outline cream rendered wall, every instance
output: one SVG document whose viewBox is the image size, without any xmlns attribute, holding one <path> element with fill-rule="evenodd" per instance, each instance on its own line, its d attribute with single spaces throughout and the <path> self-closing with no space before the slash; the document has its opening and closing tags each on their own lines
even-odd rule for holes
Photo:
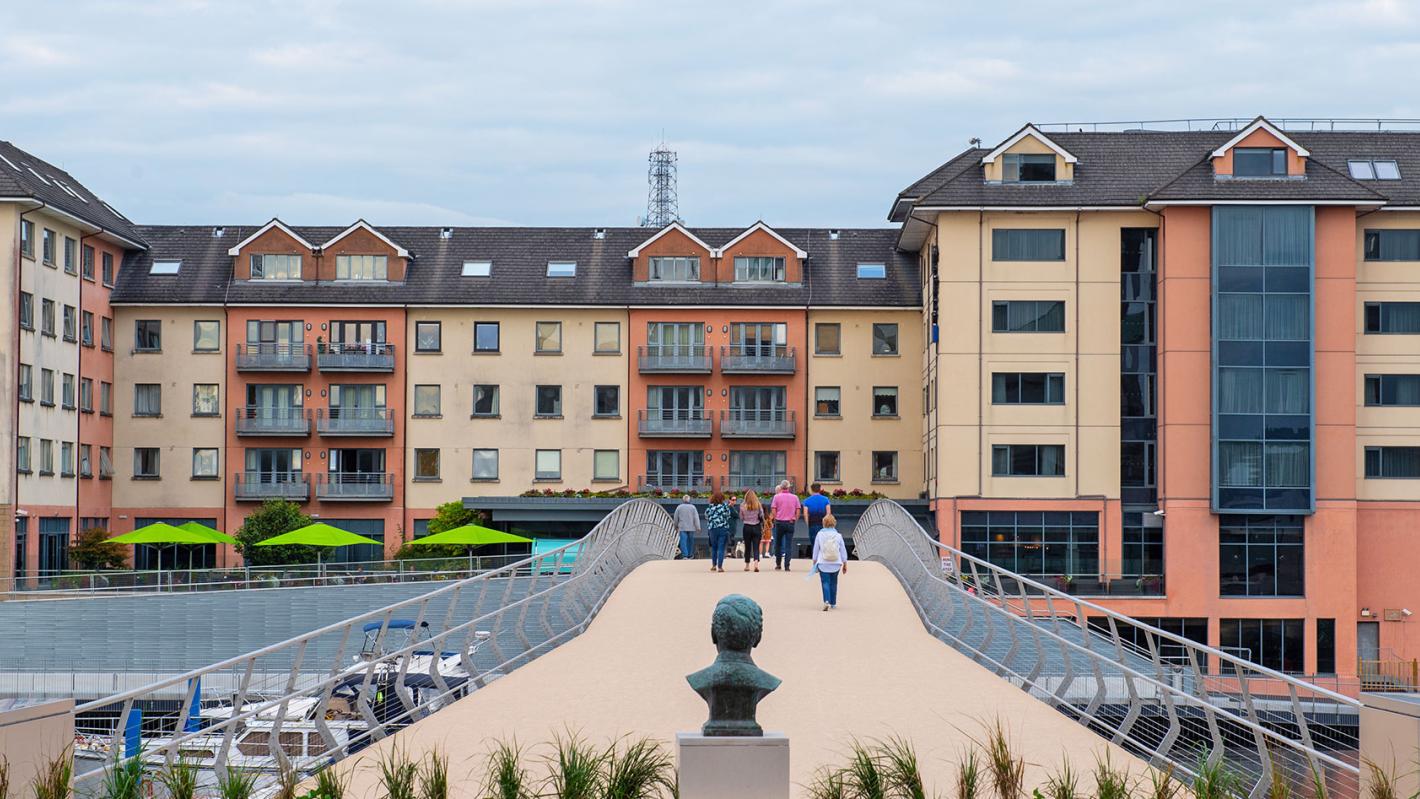
<svg viewBox="0 0 1420 799">
<path fill-rule="evenodd" d="M 219 397 L 225 398 L 225 354 L 221 352 L 193 352 L 195 320 L 226 320 L 221 307 L 120 306 L 115 308 L 114 468 L 113 507 L 128 509 L 214 508 L 225 505 L 223 476 L 232 472 L 224 446 L 226 425 L 232 423 L 231 408 L 221 407 L 218 417 L 193 416 L 193 384 L 218 383 Z M 141 383 L 159 383 L 162 387 L 160 418 L 134 417 L 134 385 Z M 135 320 L 159 319 L 162 323 L 162 353 L 134 353 Z M 133 480 L 133 451 L 136 446 L 160 448 L 160 480 Z M 218 480 L 192 479 L 192 450 L 196 448 L 219 448 Z M 219 339 L 225 345 L 225 329 Z"/>
<path fill-rule="evenodd" d="M 1119 497 L 1120 228 L 1157 226 L 1157 216 L 1141 212 L 1093 212 L 941 213 L 938 218 L 939 275 L 938 408 L 936 420 L 937 496 L 982 496 L 1012 498 L 1066 498 L 1080 496 Z M 991 260 L 990 241 L 995 228 L 1064 228 L 1066 259 L 1062 262 L 998 262 Z M 990 448 L 992 444 L 1065 444 L 1067 473 L 1062 477 L 992 477 Z M 1066 377 L 1065 405 L 992 405 L 991 373 L 1021 371 L 1063 372 Z M 991 333 L 990 303 L 997 300 L 1065 300 L 1065 333 Z"/>
<path fill-rule="evenodd" d="M 607 489 L 627 484 L 627 313 L 620 308 L 576 309 L 550 306 L 536 309 L 486 308 L 410 308 L 407 339 L 411 344 L 408 364 L 406 505 L 411 508 L 428 508 L 466 496 L 512 496 L 530 489 Z M 471 418 L 473 384 L 500 385 L 500 419 Z M 441 385 L 441 419 L 412 417 L 414 386 L 421 384 Z M 562 385 L 562 419 L 534 418 L 536 385 Z M 562 322 L 562 355 L 535 354 L 535 324 L 539 321 Z M 562 480 L 534 482 L 534 452 L 538 449 L 562 450 Z M 499 450 L 499 480 L 472 482 L 472 449 L 493 448 Z M 441 321 L 442 353 L 430 354 L 414 352 L 415 328 L 418 321 Z M 415 448 L 440 448 L 440 481 L 414 481 L 414 452 Z M 619 385 L 620 415 L 615 418 L 592 418 L 594 386 Z M 500 353 L 473 354 L 474 322 L 489 321 L 500 323 Z M 595 322 L 617 322 L 620 327 L 620 352 L 612 355 L 593 355 Z M 620 469 L 619 480 L 593 483 L 594 450 L 617 450 Z"/>
<path fill-rule="evenodd" d="M 0 365 L 0 414 L 0 441 L 9 443 L 0 447 L 0 579 L 13 574 L 15 549 L 13 537 L 16 499 L 15 424 L 17 359 L 14 345 L 18 330 L 18 319 L 13 305 L 0 316 Z M 0 295 L 8 303 L 17 302 L 16 270 L 12 267 L 18 257 L 19 209 L 14 203 L 0 203 L 0 252 L 6 260 L 5 268 L 0 269 Z"/>
<path fill-rule="evenodd" d="M 836 488 L 876 490 L 892 498 L 916 499 L 925 486 L 922 446 L 922 314 L 918 309 L 848 310 L 811 310 L 809 315 L 808 408 L 795 410 L 808 415 L 808 463 L 802 473 L 814 477 L 814 451 L 839 451 L 841 480 L 824 486 L 830 491 Z M 897 323 L 899 339 L 899 356 L 872 355 L 873 323 Z M 870 459 L 874 450 L 898 452 L 898 480 L 894 483 L 873 483 Z M 822 356 L 814 352 L 814 326 L 820 323 L 840 324 L 841 356 Z M 874 386 L 898 387 L 898 418 L 873 418 L 871 393 Z M 841 419 L 814 417 L 815 387 L 839 386 Z"/>
<path fill-rule="evenodd" d="M 1420 446 L 1420 408 L 1402 407 L 1366 407 L 1364 402 L 1365 374 L 1420 374 L 1420 335 L 1365 335 L 1364 304 L 1369 301 L 1420 302 L 1420 262 L 1364 261 L 1364 233 L 1366 229 L 1420 229 L 1420 213 L 1383 211 L 1361 216 L 1357 222 L 1356 351 L 1356 379 L 1354 387 L 1357 407 L 1356 428 L 1357 498 L 1361 500 L 1420 500 L 1420 481 L 1401 479 L 1364 479 L 1364 449 L 1368 446 Z"/>
</svg>

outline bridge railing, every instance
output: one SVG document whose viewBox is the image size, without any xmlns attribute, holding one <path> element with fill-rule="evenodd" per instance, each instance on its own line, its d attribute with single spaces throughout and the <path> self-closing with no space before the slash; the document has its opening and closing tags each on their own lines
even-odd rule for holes
<svg viewBox="0 0 1420 799">
<path fill-rule="evenodd" d="M 194 756 L 214 770 L 251 765 L 253 757 L 270 758 L 268 763 L 301 771 L 336 760 L 419 719 L 577 636 L 589 625 L 619 581 L 640 563 L 673 555 L 677 536 L 670 516 L 654 502 L 638 498 L 619 506 L 580 541 L 242 655 L 76 707 L 80 717 L 111 719 L 107 734 L 87 736 L 76 748 L 76 757 L 91 761 L 138 755 L 153 765 Z M 104 769 L 94 769 L 75 777 L 76 796 L 96 787 Z M 198 715 L 198 702 L 230 707 L 219 717 Z M 260 738 L 246 737 L 238 750 L 233 743 L 260 724 Z M 289 743 L 293 738 L 305 741 L 298 754 Z M 167 710 L 160 722 L 151 718 L 160 707 Z"/>
<path fill-rule="evenodd" d="M 898 504 L 880 499 L 864 513 L 853 532 L 857 557 L 882 562 L 900 578 L 930 633 L 1104 737 L 1159 766 L 1171 765 L 1181 778 L 1192 777 L 1203 763 L 1223 766 L 1243 780 L 1246 793 L 1255 799 L 1264 795 L 1274 780 L 1285 781 L 1298 796 L 1311 796 L 1320 781 L 1333 799 L 1356 799 L 1360 796 L 1357 729 L 1358 700 L 1138 621 L 939 543 Z"/>
</svg>

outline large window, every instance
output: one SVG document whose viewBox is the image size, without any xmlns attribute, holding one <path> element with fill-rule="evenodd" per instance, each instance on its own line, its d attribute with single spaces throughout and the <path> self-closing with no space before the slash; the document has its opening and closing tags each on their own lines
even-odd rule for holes
<svg viewBox="0 0 1420 799">
<path fill-rule="evenodd" d="M 1065 257 L 1065 231 L 1061 229 L 993 229 L 992 234 L 992 261 L 1063 261 Z"/>
<path fill-rule="evenodd" d="M 95 277 L 95 251 L 92 246 L 86 245 L 82 248 L 81 265 L 82 277 L 88 280 L 93 281 Z"/>
<path fill-rule="evenodd" d="M 500 348 L 500 335 L 499 322 L 474 322 L 474 351 L 482 353 L 497 353 Z"/>
<path fill-rule="evenodd" d="M 611 482 L 620 480 L 619 450 L 595 450 L 593 456 L 593 480 Z"/>
<path fill-rule="evenodd" d="M 56 265 L 56 238 L 57 234 L 52 230 L 45 228 L 42 231 L 42 260 L 44 264 L 52 266 Z"/>
<path fill-rule="evenodd" d="M 20 245 L 22 254 L 30 258 L 34 257 L 34 236 L 35 227 L 32 221 L 22 219 L 20 223 L 21 240 Z"/>
<path fill-rule="evenodd" d="M 899 355 L 899 344 L 898 325 L 894 323 L 874 323 L 872 329 L 872 355 Z"/>
<path fill-rule="evenodd" d="M 992 404 L 1063 404 L 1065 400 L 1065 373 L 1014 372 L 992 373 Z"/>
<path fill-rule="evenodd" d="M 41 303 L 41 334 L 52 337 L 56 336 L 56 318 L 55 303 L 53 299 L 42 298 Z"/>
<path fill-rule="evenodd" d="M 619 385 L 595 385 L 594 391 L 593 417 L 614 418 L 620 416 Z"/>
<path fill-rule="evenodd" d="M 698 281 L 700 277 L 700 262 L 698 257 L 650 257 L 649 262 L 649 280 L 654 281 L 676 281 L 685 282 Z"/>
<path fill-rule="evenodd" d="M 882 386 L 875 386 L 872 390 L 872 417 L 898 417 L 898 387 Z"/>
<path fill-rule="evenodd" d="M 595 322 L 594 327 L 594 354 L 615 354 L 620 352 L 620 322 Z"/>
<path fill-rule="evenodd" d="M 336 255 L 336 280 L 372 280 L 383 281 L 388 279 L 388 272 L 387 255 Z"/>
<path fill-rule="evenodd" d="M 1260 177 L 1283 176 L 1287 175 L 1287 150 L 1282 148 L 1252 148 L 1236 147 L 1232 149 L 1233 163 L 1233 176 L 1238 177 Z"/>
<path fill-rule="evenodd" d="M 102 274 L 102 284 L 111 288 L 114 284 L 115 271 L 114 268 L 114 257 L 112 253 L 106 252 L 101 254 Z"/>
<path fill-rule="evenodd" d="M 839 323 L 816 323 L 814 330 L 814 351 L 816 355 L 841 355 L 841 327 Z"/>
<path fill-rule="evenodd" d="M 535 354 L 560 354 L 562 350 L 562 323 L 557 321 L 541 321 L 535 323 Z"/>
<path fill-rule="evenodd" d="M 440 479 L 440 450 L 436 448 L 414 448 L 414 480 L 421 481 L 436 481 Z"/>
<path fill-rule="evenodd" d="M 441 321 L 420 321 L 415 324 L 416 343 L 415 350 L 420 353 L 437 353 L 441 351 Z"/>
<path fill-rule="evenodd" d="M 992 472 L 994 476 L 1063 476 L 1065 472 L 1064 445 L 1009 444 L 1009 445 L 992 445 Z"/>
<path fill-rule="evenodd" d="M 1064 332 L 1065 326 L 1064 301 L 1031 301 L 993 301 L 992 306 L 992 332 Z"/>
<path fill-rule="evenodd" d="M 1364 380 L 1364 390 L 1365 406 L 1420 406 L 1420 374 L 1389 374 L 1383 375 L 1367 374 Z"/>
<path fill-rule="evenodd" d="M 156 448 L 134 448 L 133 477 L 137 479 L 157 479 L 160 475 L 160 450 Z"/>
<path fill-rule="evenodd" d="M 1056 155 L 1052 153 L 1007 153 L 1002 156 L 1002 182 L 1054 182 L 1056 178 Z"/>
<path fill-rule="evenodd" d="M 81 311 L 80 340 L 85 347 L 93 347 L 95 343 L 94 338 L 94 314 L 90 311 Z"/>
<path fill-rule="evenodd" d="M 55 403 L 55 371 L 43 367 L 40 371 L 40 404 L 47 406 L 53 406 Z"/>
<path fill-rule="evenodd" d="M 135 350 L 142 352 L 161 352 L 161 320 L 135 320 Z"/>
<path fill-rule="evenodd" d="M 560 417 L 562 413 L 562 385 L 538 385 L 535 389 L 535 415 L 539 417 Z"/>
<path fill-rule="evenodd" d="M 441 414 L 441 386 L 437 384 L 420 384 L 414 386 L 414 400 L 413 417 L 438 418 Z"/>
<path fill-rule="evenodd" d="M 815 416 L 825 418 L 837 418 L 841 416 L 841 388 L 837 386 L 820 386 L 815 388 Z"/>
<path fill-rule="evenodd" d="M 1044 511 L 962 511 L 961 516 L 962 551 L 1005 569 L 1029 576 L 1064 576 L 1099 575 L 1099 529 L 1098 514 L 1093 512 Z"/>
<path fill-rule="evenodd" d="M 252 280 L 301 280 L 301 256 L 297 254 L 255 254 L 250 256 L 250 271 Z"/>
<path fill-rule="evenodd" d="M 729 467 L 731 490 L 740 489 L 753 489 L 760 493 L 770 492 L 780 482 L 787 478 L 787 453 L 783 451 L 730 451 L 729 456 Z"/>
<path fill-rule="evenodd" d="M 499 478 L 498 449 L 474 449 L 472 453 L 472 481 L 495 481 Z"/>
<path fill-rule="evenodd" d="M 1273 670 L 1295 673 L 1303 673 L 1305 667 L 1304 648 L 1304 619 L 1220 619 L 1220 648 L 1228 653 Z"/>
<path fill-rule="evenodd" d="M 499 417 L 499 386 L 492 384 L 475 384 L 473 388 L 473 394 L 472 417 Z"/>
<path fill-rule="evenodd" d="M 776 257 L 764 256 L 736 256 L 734 260 L 735 272 L 735 282 L 783 282 L 785 278 L 785 258 L 781 256 Z"/>
<path fill-rule="evenodd" d="M 22 329 L 29 330 L 34 330 L 34 306 L 32 293 L 20 291 L 19 324 Z"/>
<path fill-rule="evenodd" d="M 898 451 L 871 451 L 871 480 L 875 483 L 898 483 Z"/>
<path fill-rule="evenodd" d="M 206 417 L 219 415 L 220 409 L 219 384 L 214 383 L 210 384 L 193 384 L 193 392 L 192 415 Z"/>
<path fill-rule="evenodd" d="M 32 365 L 26 364 L 19 364 L 18 371 L 18 400 L 28 402 L 33 400 L 33 369 Z"/>
<path fill-rule="evenodd" d="M 193 448 L 192 453 L 192 478 L 198 480 L 210 480 L 219 478 L 218 448 Z"/>
<path fill-rule="evenodd" d="M 814 456 L 814 473 L 813 477 L 816 481 L 829 482 L 841 482 L 841 457 L 839 451 L 815 451 Z"/>
<path fill-rule="evenodd" d="M 1220 594 L 1224 596 L 1304 596 L 1304 572 L 1305 568 L 1303 518 L 1298 516 L 1255 516 L 1225 515 L 1220 517 Z"/>
<path fill-rule="evenodd" d="M 1420 447 L 1412 446 L 1367 446 L 1365 450 L 1365 478 L 1370 479 L 1413 479 L 1420 478 Z"/>
<path fill-rule="evenodd" d="M 1163 576 L 1165 572 L 1164 534 L 1161 517 L 1157 517 L 1147 511 L 1126 511 L 1123 515 L 1121 569 L 1123 577 Z"/>
<path fill-rule="evenodd" d="M 1369 229 L 1364 232 L 1364 257 L 1366 261 L 1420 261 L 1420 229 Z"/>
<path fill-rule="evenodd" d="M 1364 307 L 1365 317 L 1365 334 L 1420 334 L 1420 302 L 1367 302 Z"/>
<path fill-rule="evenodd" d="M 133 415 L 139 417 L 155 417 L 161 415 L 161 384 L 147 384 L 141 383 L 135 385 L 134 404 Z"/>
<path fill-rule="evenodd" d="M 1135 625 L 1116 619 L 1113 625 L 1121 639 L 1144 653 L 1151 653 L 1151 647 L 1156 648 L 1161 660 L 1177 667 L 1190 668 L 1194 662 L 1186 645 L 1146 630 L 1144 626 L 1156 628 L 1204 646 L 1208 645 L 1208 619 L 1196 617 L 1134 617 Z M 1088 622 L 1089 626 L 1108 636 L 1110 629 L 1109 619 L 1101 616 L 1090 616 Z M 1200 666 L 1207 666 L 1200 662 Z"/>
<path fill-rule="evenodd" d="M 78 340 L 77 309 L 73 306 L 65 304 L 62 309 L 63 327 L 63 340 L 73 342 Z"/>
<path fill-rule="evenodd" d="M 220 320 L 200 320 L 194 322 L 194 338 L 193 351 L 198 352 L 215 352 L 220 350 L 221 343 L 220 338 Z"/>
<path fill-rule="evenodd" d="M 647 470 L 644 481 L 648 486 L 662 488 L 670 491 L 696 489 L 704 483 L 704 466 L 705 460 L 703 451 L 666 450 L 649 450 L 647 454 Z"/>
<path fill-rule="evenodd" d="M 537 449 L 535 453 L 535 472 L 534 476 L 536 480 L 560 480 L 562 472 L 561 457 L 561 450 L 555 449 Z"/>
</svg>

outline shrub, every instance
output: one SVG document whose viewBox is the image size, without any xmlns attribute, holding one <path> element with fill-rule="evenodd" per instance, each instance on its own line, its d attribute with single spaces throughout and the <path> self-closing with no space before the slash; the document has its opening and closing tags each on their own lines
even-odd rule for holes
<svg viewBox="0 0 1420 799">
<path fill-rule="evenodd" d="M 295 503 L 279 500 L 271 500 L 264 503 L 245 518 L 241 527 L 233 536 L 238 540 L 236 547 L 247 565 L 279 565 L 317 562 L 319 550 L 314 547 L 292 545 L 267 547 L 255 546 L 259 542 L 291 531 L 312 523 L 311 518 L 303 513 Z"/>
<path fill-rule="evenodd" d="M 92 528 L 79 533 L 68 549 L 69 561 L 79 570 L 97 571 L 122 568 L 127 565 L 128 551 L 126 546 L 108 542 L 108 531 L 99 528 Z"/>
</svg>

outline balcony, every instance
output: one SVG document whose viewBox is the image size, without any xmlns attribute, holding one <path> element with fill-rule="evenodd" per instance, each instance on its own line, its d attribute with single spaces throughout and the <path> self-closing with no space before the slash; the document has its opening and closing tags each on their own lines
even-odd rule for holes
<svg viewBox="0 0 1420 799">
<path fill-rule="evenodd" d="M 343 501 L 370 502 L 391 501 L 393 497 L 393 475 L 388 473 L 335 472 L 326 474 L 317 485 L 317 498 L 322 501 Z"/>
<path fill-rule="evenodd" d="M 720 369 L 723 374 L 793 374 L 796 370 L 795 349 L 784 345 L 752 345 L 737 345 L 721 348 Z"/>
<path fill-rule="evenodd" d="M 662 410 L 653 409 L 638 411 L 638 433 L 640 437 L 709 438 L 712 432 L 712 420 L 701 410 Z"/>
<path fill-rule="evenodd" d="M 246 343 L 236 346 L 236 367 L 238 371 L 310 372 L 311 344 Z"/>
<path fill-rule="evenodd" d="M 721 412 L 720 435 L 724 438 L 764 438 L 771 439 L 794 438 L 796 434 L 795 411 L 783 409 L 731 409 Z"/>
<path fill-rule="evenodd" d="M 788 480 L 792 486 L 797 486 L 796 477 L 784 474 L 731 474 L 721 479 L 721 489 L 727 493 L 739 494 L 752 489 L 761 496 L 771 496 L 781 481 Z"/>
<path fill-rule="evenodd" d="M 709 374 L 712 370 L 711 348 L 705 345 L 663 345 L 638 347 L 638 370 L 642 373 L 698 373 Z"/>
<path fill-rule="evenodd" d="M 297 436 L 302 437 L 310 435 L 311 412 L 299 407 L 270 407 L 246 406 L 236 408 L 234 412 L 235 422 L 235 431 L 238 436 Z"/>
<path fill-rule="evenodd" d="M 309 499 L 309 486 L 306 476 L 300 472 L 239 472 L 234 477 L 234 499 L 238 501 L 262 501 L 276 499 L 298 502 L 303 502 Z"/>
<path fill-rule="evenodd" d="M 316 431 L 323 436 L 392 436 L 394 432 L 394 420 L 392 408 L 347 408 L 334 407 L 327 409 L 318 409 L 316 413 Z"/>
<path fill-rule="evenodd" d="M 637 492 L 652 492 L 658 489 L 668 494 L 681 494 L 685 493 L 704 494 L 712 492 L 710 479 L 702 475 L 667 475 L 647 474 L 638 477 Z"/>
<path fill-rule="evenodd" d="M 317 357 L 317 368 L 323 372 L 393 372 L 395 363 L 395 346 L 382 342 L 372 343 L 324 343 L 319 346 Z"/>
</svg>

